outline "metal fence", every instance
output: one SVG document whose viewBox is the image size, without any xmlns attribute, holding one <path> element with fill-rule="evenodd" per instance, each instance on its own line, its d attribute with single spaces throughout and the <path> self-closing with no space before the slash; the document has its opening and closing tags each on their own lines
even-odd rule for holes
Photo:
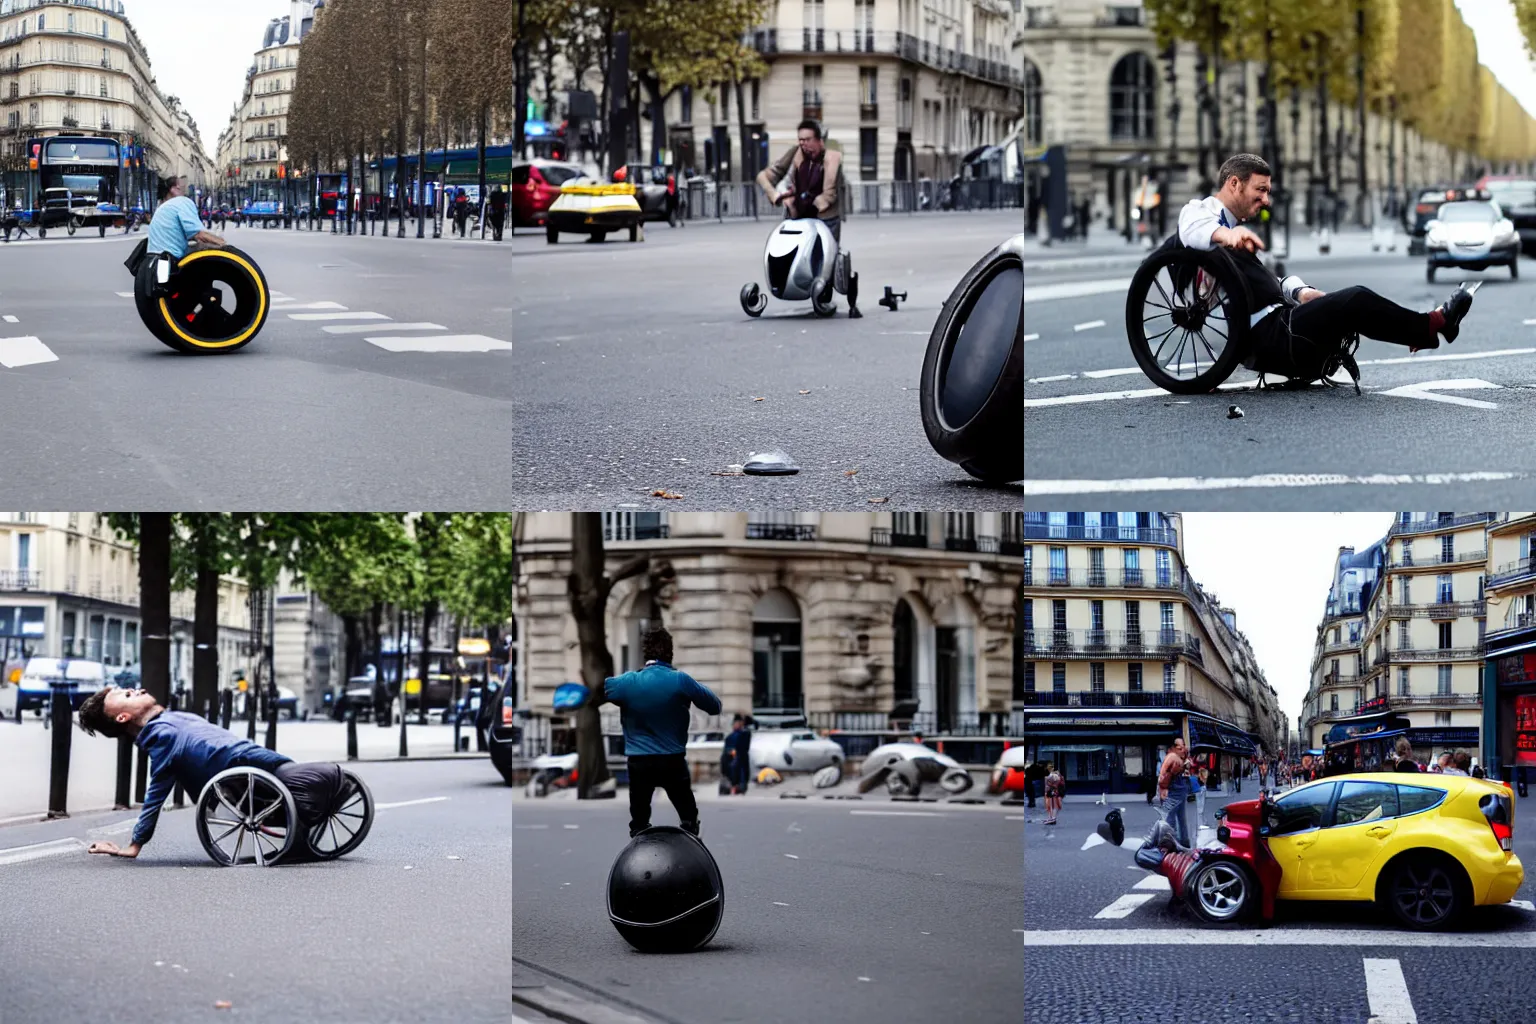
<svg viewBox="0 0 1536 1024">
<path fill-rule="evenodd" d="M 883 216 L 935 211 L 1021 209 L 1024 204 L 1024 183 L 986 179 L 950 183 L 944 180 L 851 182 L 841 197 L 842 216 Z M 710 179 L 694 178 L 686 181 L 681 193 L 680 217 L 685 220 L 780 219 L 782 212 L 767 201 L 755 182 L 717 182 Z"/>
</svg>

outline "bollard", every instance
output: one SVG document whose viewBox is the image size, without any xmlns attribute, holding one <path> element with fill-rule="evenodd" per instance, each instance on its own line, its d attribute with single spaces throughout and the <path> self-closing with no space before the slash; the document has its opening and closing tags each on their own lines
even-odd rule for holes
<svg viewBox="0 0 1536 1024">
<path fill-rule="evenodd" d="M 123 810 L 131 807 L 130 792 L 132 769 L 132 756 L 134 745 L 130 738 L 123 736 L 117 740 L 117 765 L 114 810 Z"/>
<path fill-rule="evenodd" d="M 347 735 L 347 760 L 352 761 L 358 760 L 358 744 L 356 726 L 356 710 L 349 706 L 346 713 Z"/>
<path fill-rule="evenodd" d="M 255 691 L 247 690 L 246 697 L 247 739 L 254 743 L 256 735 L 257 701 Z"/>
<path fill-rule="evenodd" d="M 218 720 L 218 699 L 215 697 L 210 697 L 207 701 L 204 710 L 204 716 L 210 724 L 217 724 Z"/>
<path fill-rule="evenodd" d="M 408 756 L 407 733 L 407 725 L 408 717 L 403 690 L 402 689 L 401 704 L 400 727 L 398 756 L 404 758 Z M 423 686 L 423 701 L 425 695 Z"/>
<path fill-rule="evenodd" d="M 222 690 L 220 696 L 220 724 L 222 728 L 228 730 L 231 718 L 233 691 L 227 690 Z"/>
<path fill-rule="evenodd" d="M 266 703 L 267 725 L 265 745 L 267 749 L 275 751 L 277 743 L 277 731 L 278 709 L 277 702 L 274 695 L 269 695 Z"/>
<path fill-rule="evenodd" d="M 463 749 L 460 738 L 461 730 L 461 716 L 456 714 L 454 721 L 454 731 L 453 748 L 455 753 L 459 752 Z"/>
<path fill-rule="evenodd" d="M 66 809 L 72 726 L 69 683 L 55 683 L 51 686 L 52 694 L 52 704 L 50 713 L 54 727 L 48 819 L 65 818 L 69 816 Z"/>
</svg>

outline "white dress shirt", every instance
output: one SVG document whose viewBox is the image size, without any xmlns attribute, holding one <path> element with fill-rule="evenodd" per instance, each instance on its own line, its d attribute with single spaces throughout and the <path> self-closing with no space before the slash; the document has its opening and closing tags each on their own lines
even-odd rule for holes
<svg viewBox="0 0 1536 1024">
<path fill-rule="evenodd" d="M 1211 238 L 1216 229 L 1236 226 L 1236 220 L 1215 195 L 1204 198 L 1190 200 L 1180 212 L 1178 230 L 1181 242 L 1188 248 L 1209 251 L 1216 247 Z M 1282 303 L 1274 303 L 1251 315 L 1250 329 L 1271 312 L 1279 307 Z"/>
</svg>

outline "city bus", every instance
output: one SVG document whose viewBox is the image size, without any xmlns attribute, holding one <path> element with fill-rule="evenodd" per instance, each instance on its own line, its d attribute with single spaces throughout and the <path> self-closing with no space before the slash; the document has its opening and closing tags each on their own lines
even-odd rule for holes
<svg viewBox="0 0 1536 1024">
<path fill-rule="evenodd" d="M 28 140 L 29 167 L 33 196 L 42 200 L 41 213 L 34 212 L 34 221 L 42 237 L 48 227 L 64 226 L 71 235 L 81 226 L 96 226 L 103 235 L 107 226 L 123 217 L 121 185 L 123 160 L 119 143 L 111 138 L 74 135 L 57 135 Z"/>
</svg>

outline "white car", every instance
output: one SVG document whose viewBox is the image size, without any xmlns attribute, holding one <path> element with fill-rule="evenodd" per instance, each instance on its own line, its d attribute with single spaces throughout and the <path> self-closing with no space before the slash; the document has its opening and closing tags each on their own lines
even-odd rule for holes
<svg viewBox="0 0 1536 1024">
<path fill-rule="evenodd" d="M 718 761 L 722 755 L 726 733 L 722 731 L 702 731 L 691 733 L 685 747 L 685 753 L 689 760 L 709 760 Z"/>
<path fill-rule="evenodd" d="M 817 736 L 813 731 L 789 729 L 785 730 L 757 730 L 753 732 L 749 750 L 750 760 L 754 774 L 764 767 L 770 767 L 778 771 L 813 772 L 833 764 L 841 765 L 845 757 L 844 748 L 834 740 Z"/>
<path fill-rule="evenodd" d="M 1490 200 L 1466 200 L 1443 203 L 1433 220 L 1426 224 L 1426 280 L 1433 283 L 1437 268 L 1451 267 L 1469 270 L 1483 270 L 1501 264 L 1509 268 L 1511 278 L 1517 278 L 1521 241 L 1513 222 L 1506 218 L 1498 203 Z"/>
</svg>

